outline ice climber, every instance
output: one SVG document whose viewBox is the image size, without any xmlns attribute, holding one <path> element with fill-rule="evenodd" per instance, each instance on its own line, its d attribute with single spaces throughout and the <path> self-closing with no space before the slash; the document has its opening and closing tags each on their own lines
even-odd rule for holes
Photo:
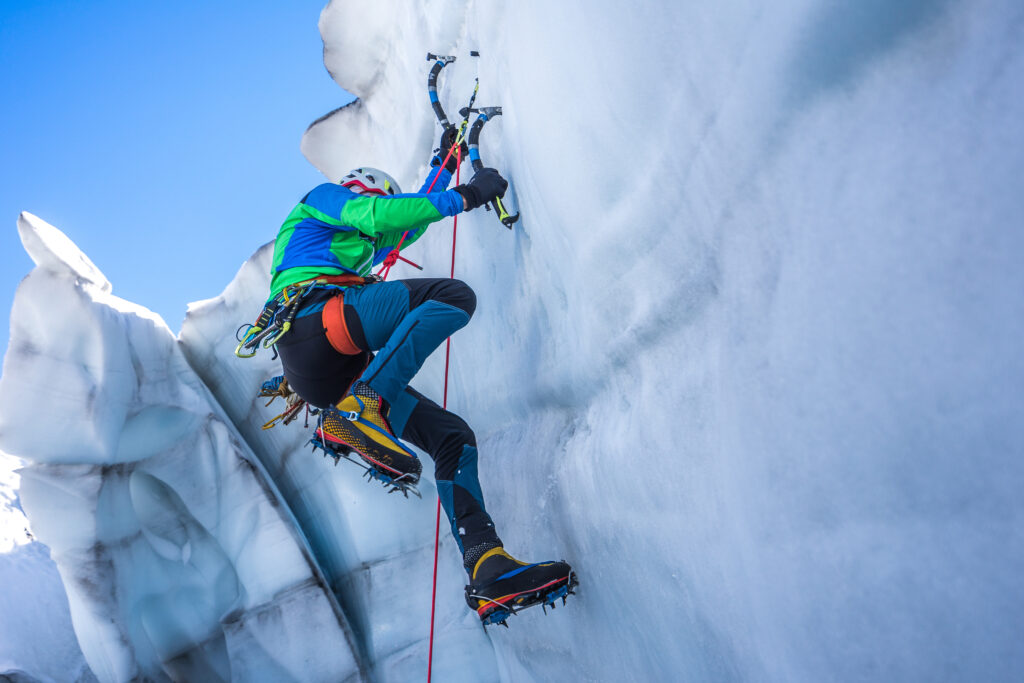
<svg viewBox="0 0 1024 683">
<path fill-rule="evenodd" d="M 432 159 L 430 172 L 419 193 L 403 194 L 394 178 L 374 168 L 356 168 L 338 182 L 317 185 L 299 202 L 282 225 L 275 242 L 270 299 L 264 312 L 291 303 L 287 332 L 276 341 L 288 387 L 308 403 L 322 410 L 316 436 L 328 450 L 359 455 L 378 479 L 401 488 L 418 482 L 422 464 L 402 440 L 417 446 L 434 458 L 437 490 L 470 578 L 466 600 L 485 623 L 503 622 L 511 610 L 552 600 L 571 589 L 576 580 L 566 562 L 521 563 L 505 551 L 485 507 L 477 472 L 476 437 L 465 421 L 409 386 L 410 381 L 439 344 L 469 322 L 477 300 L 471 288 L 459 280 L 436 278 L 382 282 L 371 276 L 372 267 L 385 261 L 404 237 L 403 248 L 419 239 L 431 223 L 481 206 L 506 192 L 507 183 L 495 169 L 483 168 L 468 183 L 446 191 L 457 163 L 450 151 L 456 140 L 453 127 L 442 136 L 440 153 Z"/>
</svg>

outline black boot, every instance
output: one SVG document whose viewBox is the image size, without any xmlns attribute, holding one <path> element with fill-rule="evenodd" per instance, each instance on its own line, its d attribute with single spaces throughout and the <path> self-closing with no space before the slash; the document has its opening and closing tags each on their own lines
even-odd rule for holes
<svg viewBox="0 0 1024 683">
<path fill-rule="evenodd" d="M 556 600 L 571 594 L 578 581 L 570 566 L 565 561 L 552 561 L 533 564 L 528 564 L 515 559 L 500 546 L 487 551 L 476 563 L 471 574 L 471 584 L 465 587 L 467 604 L 477 612 L 484 625 L 496 623 L 505 624 L 505 620 L 512 614 L 528 607 L 540 604 L 553 607 Z"/>
</svg>

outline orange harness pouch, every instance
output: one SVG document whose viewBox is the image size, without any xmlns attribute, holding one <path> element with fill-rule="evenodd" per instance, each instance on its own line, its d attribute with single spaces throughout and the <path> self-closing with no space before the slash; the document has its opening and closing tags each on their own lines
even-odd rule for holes
<svg viewBox="0 0 1024 683">
<path fill-rule="evenodd" d="M 328 341 L 335 350 L 344 355 L 355 355 L 363 352 L 357 347 L 350 336 L 345 320 L 343 310 L 344 300 L 342 292 L 327 301 L 322 311 L 322 322 Z"/>
</svg>

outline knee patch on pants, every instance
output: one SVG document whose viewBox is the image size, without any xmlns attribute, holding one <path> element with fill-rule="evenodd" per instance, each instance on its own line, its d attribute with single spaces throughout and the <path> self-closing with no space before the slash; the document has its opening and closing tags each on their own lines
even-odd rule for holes
<svg viewBox="0 0 1024 683">
<path fill-rule="evenodd" d="M 414 279 L 401 281 L 409 288 L 410 298 L 410 310 L 428 301 L 435 301 L 447 304 L 466 312 L 470 317 L 474 314 L 477 302 L 475 292 L 464 281 L 453 279 Z"/>
</svg>

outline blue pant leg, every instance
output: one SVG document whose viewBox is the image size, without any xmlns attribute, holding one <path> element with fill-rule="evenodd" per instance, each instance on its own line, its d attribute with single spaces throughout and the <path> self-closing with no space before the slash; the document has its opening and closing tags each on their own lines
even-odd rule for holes
<svg viewBox="0 0 1024 683">
<path fill-rule="evenodd" d="M 368 351 L 377 351 L 385 345 L 395 330 L 401 323 L 410 310 L 410 302 L 409 289 L 400 280 L 347 289 L 344 293 L 344 303 L 346 307 L 351 306 L 358 315 L 361 325 L 361 330 L 366 342 Z"/>
<path fill-rule="evenodd" d="M 469 322 L 471 313 L 458 305 L 471 290 L 463 283 L 453 280 L 410 280 L 368 286 L 356 291 L 352 296 L 346 293 L 345 303 L 353 307 L 362 324 L 367 343 L 372 350 L 380 349 L 359 380 L 368 384 L 389 403 L 399 400 L 403 391 L 431 353 L 449 336 Z M 412 299 L 415 305 L 410 311 L 409 304 Z M 470 298 L 471 304 L 475 306 L 475 298 Z M 426 292 L 433 298 L 424 298 Z"/>
</svg>

